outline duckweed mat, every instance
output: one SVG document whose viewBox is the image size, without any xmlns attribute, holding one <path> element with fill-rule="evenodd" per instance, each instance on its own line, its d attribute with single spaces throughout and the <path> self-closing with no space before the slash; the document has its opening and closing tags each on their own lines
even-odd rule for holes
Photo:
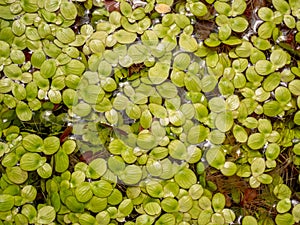
<svg viewBox="0 0 300 225">
<path fill-rule="evenodd" d="M 20 224 L 141 225 L 224 225 L 287 225 L 300 224 L 300 37 L 300 0 L 147 0 L 76 0 L 0 0 L 0 209 L 0 225 Z"/>
</svg>

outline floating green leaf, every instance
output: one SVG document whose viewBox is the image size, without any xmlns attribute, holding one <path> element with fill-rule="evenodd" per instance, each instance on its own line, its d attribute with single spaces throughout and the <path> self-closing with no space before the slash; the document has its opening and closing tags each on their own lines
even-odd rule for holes
<svg viewBox="0 0 300 225">
<path fill-rule="evenodd" d="M 288 3 L 286 1 L 282 0 L 272 0 L 272 3 L 276 9 L 277 10 L 281 12 L 283 14 L 289 14 L 290 12 L 290 7 Z"/>
<path fill-rule="evenodd" d="M 266 60 L 258 60 L 260 61 L 256 62 L 255 67 L 256 72 L 261 75 L 267 75 L 274 72 L 275 71 L 275 67 L 270 61 Z"/>
<path fill-rule="evenodd" d="M 264 119 L 259 119 L 258 122 L 258 129 L 260 133 L 264 134 L 268 134 L 272 132 L 272 125 L 270 120 Z"/>
<path fill-rule="evenodd" d="M 54 136 L 50 137 L 48 137 L 44 139 L 44 147 L 43 152 L 48 155 L 54 154 L 55 152 L 59 150 L 60 145 L 60 141 L 59 138 L 58 138 Z"/>
<path fill-rule="evenodd" d="M 37 153 L 26 153 L 21 157 L 20 162 L 20 168 L 25 171 L 32 171 L 36 170 L 40 167 L 46 162 L 46 158 L 41 156 Z"/>
<path fill-rule="evenodd" d="M 174 178 L 177 184 L 181 187 L 187 189 L 191 187 L 192 185 L 196 184 L 197 180 L 196 176 L 193 171 L 187 168 L 184 168 L 175 174 Z"/>
<path fill-rule="evenodd" d="M 292 214 L 295 221 L 297 224 L 300 220 L 300 213 L 299 215 L 300 211 L 300 204 L 298 204 L 294 206 L 292 210 Z"/>
<path fill-rule="evenodd" d="M 47 11 L 52 12 L 54 12 L 58 10 L 60 6 L 61 1 L 59 0 L 48 0 L 44 2 L 44 7 Z"/>
<path fill-rule="evenodd" d="M 222 168 L 221 169 L 222 174 L 226 176 L 233 176 L 237 171 L 237 167 L 235 163 L 231 162 L 225 162 Z"/>
<path fill-rule="evenodd" d="M 264 114 L 271 117 L 279 115 L 283 110 L 280 105 L 279 102 L 275 101 L 268 101 L 270 102 L 266 102 L 263 106 L 263 108 Z"/>
<path fill-rule="evenodd" d="M 1 79 L 0 82 L 0 91 L 1 89 L 0 93 L 6 93 L 10 92 L 13 86 L 12 80 L 8 78 L 3 78 L 5 79 Z"/>
<path fill-rule="evenodd" d="M 273 192 L 276 197 L 281 200 L 286 198 L 290 199 L 292 193 L 290 189 L 287 185 L 283 184 L 279 184 L 275 186 Z"/>
<path fill-rule="evenodd" d="M 172 225 L 176 223 L 176 220 L 174 215 L 169 213 L 168 213 L 161 215 L 157 221 L 154 223 L 157 225 Z"/>
<path fill-rule="evenodd" d="M 271 21 L 274 15 L 272 9 L 271 9 L 267 7 L 261 7 L 258 11 L 258 15 L 262 20 L 267 21 Z"/>
<path fill-rule="evenodd" d="M 207 151 L 206 154 L 206 159 L 209 164 L 210 165 L 215 168 L 220 169 L 222 168 L 225 162 L 225 158 L 224 154 L 220 148 L 218 147 L 213 147 Z"/>
<path fill-rule="evenodd" d="M 161 97 L 166 98 L 174 98 L 176 97 L 178 92 L 176 86 L 170 82 L 165 82 L 161 84 L 156 87 L 157 90 Z"/>
<path fill-rule="evenodd" d="M 201 2 L 194 2 L 190 4 L 189 3 L 189 7 L 190 9 L 192 14 L 196 16 L 201 17 L 207 14 L 208 12 L 206 5 Z"/>
<path fill-rule="evenodd" d="M 10 54 L 10 47 L 8 43 L 4 41 L 1 40 L 0 42 L 1 50 L 0 56 L 4 58 L 8 58 Z"/>
<path fill-rule="evenodd" d="M 54 155 L 55 163 L 55 171 L 61 173 L 67 170 L 69 166 L 69 159 L 68 155 L 62 150 L 60 150 Z"/>
<path fill-rule="evenodd" d="M 181 111 L 177 110 L 169 110 L 169 119 L 171 123 L 175 126 L 182 126 L 184 124 L 186 120 L 184 115 Z"/>
<path fill-rule="evenodd" d="M 219 14 L 229 16 L 230 12 L 231 12 L 231 8 L 229 4 L 225 2 L 221 1 L 216 1 L 214 4 L 214 6 L 216 10 Z"/>
<path fill-rule="evenodd" d="M 243 217 L 242 221 L 242 225 L 257 225 L 258 224 L 256 219 L 252 216 L 247 216 Z"/>
<path fill-rule="evenodd" d="M 276 143 L 270 143 L 272 144 L 268 144 L 268 146 L 267 146 L 265 154 L 268 159 L 273 160 L 277 159 L 278 155 L 279 157 L 280 151 L 280 146 Z"/>
<path fill-rule="evenodd" d="M 152 66 L 149 70 L 148 74 L 149 78 L 153 84 L 160 84 L 165 81 L 168 77 L 169 75 L 170 65 L 165 63 L 157 62 L 156 63 L 153 67 Z"/>
<path fill-rule="evenodd" d="M 288 212 L 291 208 L 291 200 L 288 198 L 286 198 L 281 200 L 277 203 L 276 208 L 277 212 L 281 213 L 285 213 Z"/>
<path fill-rule="evenodd" d="M 46 179 L 50 177 L 52 175 L 53 169 L 50 164 L 46 163 L 44 164 L 40 167 L 37 170 L 37 172 L 41 178 Z"/>
<path fill-rule="evenodd" d="M 77 14 L 77 9 L 73 2 L 65 1 L 63 1 L 60 6 L 60 12 L 64 18 L 68 20 L 72 20 L 76 18 Z"/>
<path fill-rule="evenodd" d="M 163 187 L 160 182 L 155 181 L 151 181 L 146 184 L 146 190 L 149 195 L 155 198 L 159 198 L 163 197 L 164 192 L 163 191 Z"/>
<path fill-rule="evenodd" d="M 278 214 L 275 219 L 276 224 L 279 225 L 293 225 L 294 223 L 293 215 L 289 213 L 285 213 L 283 214 Z"/>
<path fill-rule="evenodd" d="M 142 132 L 138 134 L 137 139 L 137 145 L 141 148 L 147 150 L 153 149 L 157 144 L 157 142 L 156 137 L 149 133 L 142 133 Z"/>
<path fill-rule="evenodd" d="M 279 49 L 275 50 L 271 53 L 270 60 L 273 64 L 274 66 L 275 64 L 276 69 L 281 68 L 286 64 L 288 63 L 288 54 L 284 51 L 282 49 Z"/>
<path fill-rule="evenodd" d="M 201 88 L 203 92 L 209 92 L 213 90 L 216 86 L 218 82 L 217 78 L 214 76 L 204 76 L 201 81 Z"/>
<path fill-rule="evenodd" d="M 100 211 L 101 212 L 107 212 L 103 210 L 106 209 L 107 205 L 107 199 L 105 198 L 99 198 L 95 196 L 93 196 L 90 201 L 86 204 L 86 208 L 91 211 L 95 213 L 98 213 L 97 216 L 98 217 Z M 102 222 L 106 220 L 101 220 Z"/>
<path fill-rule="evenodd" d="M 245 1 L 243 0 L 234 0 L 232 3 L 232 16 L 235 16 L 243 14 L 247 7 L 247 5 Z"/>
<path fill-rule="evenodd" d="M 255 37 L 253 36 L 251 40 L 252 40 L 254 46 L 258 48 L 260 50 L 267 50 L 271 48 L 271 45 L 269 41 L 264 39 L 260 37 Z"/>
<path fill-rule="evenodd" d="M 173 66 L 178 69 L 181 70 L 185 70 L 189 65 L 191 60 L 189 55 L 185 53 L 181 53 L 177 55 L 176 55 L 174 59 Z"/>
<path fill-rule="evenodd" d="M 33 134 L 28 134 L 28 135 L 24 137 L 22 142 L 23 146 L 27 151 L 34 152 L 42 152 L 43 150 L 43 140 L 40 136 Z"/>
<path fill-rule="evenodd" d="M 144 207 L 145 212 L 149 215 L 152 216 L 159 215 L 161 211 L 161 207 L 159 203 L 155 202 L 148 202 L 150 203 L 146 203 Z"/>
<path fill-rule="evenodd" d="M 232 128 L 234 121 L 233 116 L 231 111 L 225 111 L 227 112 L 222 112 L 218 114 L 215 121 L 215 125 L 219 131 L 220 130 L 222 132 L 226 132 L 230 130 Z"/>
<path fill-rule="evenodd" d="M 300 125 L 300 112 L 299 111 L 295 113 L 294 119 L 294 123 L 298 125 Z"/>
<path fill-rule="evenodd" d="M 248 135 L 246 131 L 242 126 L 238 125 L 234 125 L 233 130 L 233 134 L 237 141 L 243 143 L 247 141 L 248 137 Z"/>
<path fill-rule="evenodd" d="M 37 195 L 37 191 L 35 187 L 31 185 L 26 185 L 26 186 L 22 188 L 21 192 L 21 196 L 25 199 L 27 200 L 25 201 L 31 202 L 35 200 Z"/>
<path fill-rule="evenodd" d="M 175 212 L 179 211 L 178 210 L 179 205 L 177 200 L 173 198 L 169 197 L 165 198 L 161 201 L 161 206 L 164 211 L 168 213 Z"/>
<path fill-rule="evenodd" d="M 8 211 L 12 209 L 15 203 L 14 202 L 14 196 L 6 194 L 0 194 L 0 211 L 3 212 Z"/>
<path fill-rule="evenodd" d="M 204 213 L 206 212 L 207 214 L 209 211 L 210 216 L 208 217 L 211 218 L 212 212 L 212 207 L 211 198 L 210 200 L 207 196 L 203 196 L 199 199 L 198 203 L 201 209 L 203 209 Z M 202 212 L 199 217 L 199 218 L 203 216 Z M 200 223 L 201 225 L 201 222 Z"/>
<path fill-rule="evenodd" d="M 255 158 L 252 163 L 251 166 L 251 170 L 254 177 L 255 175 L 255 177 L 262 174 L 265 170 L 265 162 L 263 158 Z"/>
<path fill-rule="evenodd" d="M 291 94 L 289 90 L 287 89 L 289 88 L 283 87 L 277 87 L 275 90 L 275 97 L 278 102 L 282 104 L 287 104 L 291 99 Z"/>
<path fill-rule="evenodd" d="M 273 180 L 272 176 L 268 174 L 262 174 L 257 177 L 257 181 L 258 181 L 263 184 L 271 184 Z"/>
<path fill-rule="evenodd" d="M 103 198 L 107 197 L 111 195 L 113 191 L 113 187 L 112 186 L 108 181 L 104 180 L 98 180 L 100 181 L 96 181 L 91 184 L 91 188 L 94 195 L 98 197 Z"/>
<path fill-rule="evenodd" d="M 209 133 L 209 129 L 205 127 L 202 125 L 196 125 L 198 126 L 193 126 L 188 132 L 187 139 L 190 144 L 197 144 L 202 142 L 207 138 Z"/>
<path fill-rule="evenodd" d="M 137 37 L 136 33 L 129 32 L 124 30 L 120 30 L 116 32 L 113 35 L 114 38 L 121 44 L 129 44 L 133 43 L 136 39 Z"/>
<path fill-rule="evenodd" d="M 75 35 L 74 31 L 70 28 L 58 28 L 56 32 L 56 36 L 58 40 L 64 44 L 68 44 L 74 41 L 75 39 Z"/>
<path fill-rule="evenodd" d="M 86 172 L 86 174 L 88 178 L 97 179 L 102 176 L 103 176 L 107 169 L 107 165 L 105 160 L 101 158 L 97 158 L 90 163 Z"/>
<path fill-rule="evenodd" d="M 273 90 L 279 85 L 280 81 L 280 74 L 275 72 L 276 73 L 273 73 L 267 76 L 265 80 L 263 81 L 262 86 L 263 87 L 265 91 L 271 91 Z"/>
<path fill-rule="evenodd" d="M 120 177 L 120 179 L 124 182 L 129 185 L 133 185 L 138 183 L 141 180 L 142 176 L 142 172 L 141 168 L 135 165 L 130 165 L 126 167 L 123 174 Z"/>
<path fill-rule="evenodd" d="M 41 207 L 38 211 L 37 218 L 38 223 L 45 224 L 49 224 L 55 220 L 56 214 L 54 207 L 50 206 L 45 206 Z"/>
<path fill-rule="evenodd" d="M 3 71 L 5 75 L 9 78 L 14 79 L 19 79 L 21 77 L 22 73 L 22 71 L 20 67 L 19 67 L 15 64 L 11 64 L 9 65 L 4 67 Z"/>
<path fill-rule="evenodd" d="M 92 197 L 93 196 L 93 192 L 92 192 L 90 184 L 87 182 L 83 182 L 81 183 L 76 187 L 75 191 L 75 195 L 78 201 L 81 202 L 85 202 L 89 201 Z"/>
<path fill-rule="evenodd" d="M 79 219 L 79 223 L 82 224 L 95 224 L 97 222 L 95 217 L 87 213 L 82 213 L 84 214 L 80 214 Z"/>
<path fill-rule="evenodd" d="M 294 80 L 290 82 L 288 87 L 292 94 L 297 95 L 295 96 L 299 96 L 300 94 L 300 80 L 294 79 L 296 80 Z"/>
<path fill-rule="evenodd" d="M 28 105 L 22 101 L 18 103 L 16 107 L 16 113 L 18 117 L 21 121 L 27 121 L 31 120 L 32 116 L 32 112 Z"/>
<path fill-rule="evenodd" d="M 182 33 L 179 38 L 179 44 L 182 49 L 189 52 L 193 52 L 197 50 L 198 48 L 197 42 L 196 39 L 191 36 L 184 33 Z"/>
<path fill-rule="evenodd" d="M 226 137 L 224 133 L 218 130 L 213 130 L 209 133 L 208 138 L 208 140 L 214 144 L 222 144 L 224 141 Z"/>
<path fill-rule="evenodd" d="M 214 195 L 212 199 L 212 205 L 215 212 L 220 212 L 225 207 L 226 199 L 225 201 L 225 196 L 221 193 L 218 193 L 214 194 Z"/>
<path fill-rule="evenodd" d="M 20 168 L 19 166 L 12 166 L 14 167 L 10 167 L 6 168 L 6 174 L 7 176 L 10 181 L 16 184 L 21 184 L 25 182 L 28 178 L 28 173 Z"/>
<path fill-rule="evenodd" d="M 220 27 L 218 35 L 219 35 L 219 39 L 222 41 L 226 40 L 230 37 L 231 33 L 231 31 L 232 31 L 230 26 L 227 24 L 224 25 Z"/>
<path fill-rule="evenodd" d="M 85 211 L 84 210 L 85 205 L 84 204 L 79 202 L 76 198 L 75 196 L 71 195 L 67 197 L 66 196 L 65 203 L 68 209 L 72 211 L 73 212 L 77 212 L 77 213 Z"/>
<path fill-rule="evenodd" d="M 296 24 L 295 17 L 294 17 L 290 15 L 284 15 L 284 22 L 288 28 L 292 29 L 295 28 Z"/>
<path fill-rule="evenodd" d="M 175 159 L 183 160 L 187 158 L 187 150 L 185 144 L 178 140 L 174 140 L 170 142 L 168 146 L 170 156 Z"/>
<path fill-rule="evenodd" d="M 208 105 L 211 111 L 213 112 L 217 112 L 217 113 L 225 111 L 226 106 L 225 104 L 225 100 L 223 98 L 219 97 L 214 97 L 209 100 Z"/>
<path fill-rule="evenodd" d="M 50 78 L 54 76 L 55 73 L 57 68 L 56 63 L 57 62 L 53 59 L 48 59 L 50 60 L 45 60 L 42 64 L 40 70 L 40 74 L 41 72 L 42 77 L 46 78 Z"/>
<path fill-rule="evenodd" d="M 254 133 L 249 136 L 248 141 L 247 143 L 249 147 L 255 150 L 262 148 L 265 144 L 266 140 L 264 135 L 260 133 Z"/>
<path fill-rule="evenodd" d="M 243 32 L 247 29 L 248 25 L 248 21 L 245 18 L 241 17 L 234 17 L 236 18 L 231 18 L 230 21 L 230 26 L 233 31 L 238 32 Z"/>
<path fill-rule="evenodd" d="M 83 103 L 80 103 L 74 106 L 73 109 L 75 114 L 79 116 L 84 117 L 88 115 L 91 111 L 91 106 L 89 104 L 85 103 L 81 102 Z"/>
</svg>

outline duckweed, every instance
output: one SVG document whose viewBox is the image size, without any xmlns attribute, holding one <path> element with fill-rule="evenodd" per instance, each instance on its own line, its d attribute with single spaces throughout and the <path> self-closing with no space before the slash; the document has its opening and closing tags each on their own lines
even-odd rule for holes
<svg viewBox="0 0 300 225">
<path fill-rule="evenodd" d="M 294 224 L 299 222 L 298 188 L 300 180 L 299 114 L 300 76 L 299 67 L 300 7 L 297 0 L 247 1 L 243 0 L 225 1 L 175 1 L 171 0 L 141 1 L 110 1 L 22 0 L 18 1 L 5 1 L 0 4 L 0 149 L 1 166 L 0 187 L 0 220 L 8 224 L 179 224 Z"/>
</svg>

